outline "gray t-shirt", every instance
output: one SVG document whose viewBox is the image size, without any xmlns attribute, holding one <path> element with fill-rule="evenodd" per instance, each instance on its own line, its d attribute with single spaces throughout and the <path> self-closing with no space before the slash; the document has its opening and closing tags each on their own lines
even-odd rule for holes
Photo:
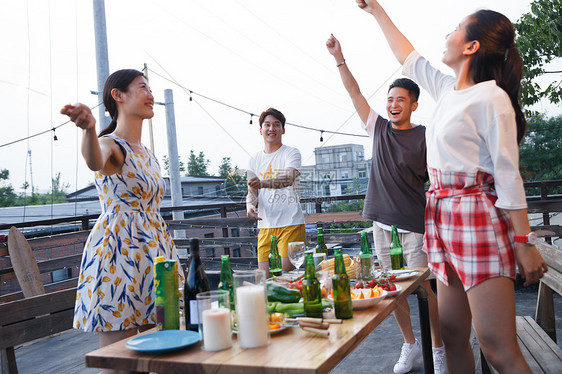
<svg viewBox="0 0 562 374">
<path fill-rule="evenodd" d="M 371 110 L 367 123 L 362 125 L 373 141 L 372 163 L 363 212 L 363 216 L 386 225 L 396 224 L 400 229 L 424 234 L 424 221 L 425 201 L 424 182 L 428 179 L 426 165 L 425 127 L 420 125 L 407 130 L 401 130 L 393 129 L 390 122 Z"/>
</svg>

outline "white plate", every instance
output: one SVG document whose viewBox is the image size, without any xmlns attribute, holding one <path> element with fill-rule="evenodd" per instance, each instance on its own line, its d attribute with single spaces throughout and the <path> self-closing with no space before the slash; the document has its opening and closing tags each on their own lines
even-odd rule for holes
<svg viewBox="0 0 562 374">
<path fill-rule="evenodd" d="M 396 281 L 399 281 L 411 278 L 419 273 L 419 271 L 415 270 L 408 270 L 404 269 L 406 270 L 388 270 L 386 273 L 391 274 L 396 276 Z"/>
<path fill-rule="evenodd" d="M 356 299 L 352 300 L 352 307 L 354 310 L 359 309 L 364 309 L 369 308 L 375 305 L 384 299 L 387 296 L 388 292 L 383 290 L 383 294 L 381 296 L 369 298 L 361 299 Z M 354 292 L 360 291 L 366 295 L 371 289 L 353 289 Z M 333 303 L 333 299 L 329 295 L 328 300 Z"/>
<path fill-rule="evenodd" d="M 401 292 L 402 288 L 400 285 L 396 284 L 395 283 L 396 289 L 397 290 L 391 291 L 386 291 L 387 293 L 387 297 L 396 295 Z"/>
</svg>

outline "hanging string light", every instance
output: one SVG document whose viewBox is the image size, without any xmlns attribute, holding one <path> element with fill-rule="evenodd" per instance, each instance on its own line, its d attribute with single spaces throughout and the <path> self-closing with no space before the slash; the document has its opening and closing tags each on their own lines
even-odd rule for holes
<svg viewBox="0 0 562 374">
<path fill-rule="evenodd" d="M 252 125 L 253 123 L 253 121 L 252 120 L 254 115 L 251 113 L 250 114 L 250 119 L 249 124 Z"/>
<path fill-rule="evenodd" d="M 192 95 L 193 91 L 189 90 L 189 101 L 193 101 Z"/>
<path fill-rule="evenodd" d="M 323 135 L 324 131 L 322 129 L 320 132 L 320 142 L 323 142 Z"/>
<path fill-rule="evenodd" d="M 54 135 L 53 136 L 53 140 L 56 141 L 58 140 L 58 138 L 56 134 L 56 128 L 53 127 L 52 130 Z"/>
</svg>

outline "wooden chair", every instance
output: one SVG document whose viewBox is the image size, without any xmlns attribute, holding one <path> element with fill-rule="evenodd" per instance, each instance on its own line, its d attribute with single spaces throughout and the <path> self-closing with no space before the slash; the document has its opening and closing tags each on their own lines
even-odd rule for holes
<svg viewBox="0 0 562 374">
<path fill-rule="evenodd" d="M 14 348 L 15 346 L 70 329 L 72 324 L 76 294 L 77 279 L 50 284 L 50 290 L 55 288 L 56 292 L 46 293 L 41 276 L 40 269 L 46 272 L 52 271 L 62 267 L 61 261 L 65 262 L 65 267 L 76 261 L 72 255 L 70 259 L 54 259 L 38 266 L 29 243 L 14 226 L 10 231 L 8 247 L 12 268 L 8 269 L 2 269 L 1 276 L 5 279 L 16 277 L 22 291 L 3 296 L 0 301 L 0 333 L 1 373 L 14 374 L 18 372 Z M 78 237 L 84 237 L 81 233 Z"/>
<path fill-rule="evenodd" d="M 553 246 L 541 241 L 536 245 L 548 266 L 549 270 L 540 281 L 535 316 L 534 320 L 531 316 L 516 316 L 518 342 L 522 352 L 533 373 L 562 374 L 562 349 L 556 344 L 556 336 L 555 315 L 553 297 L 553 291 L 562 296 L 562 251 Z M 481 351 L 482 374 L 498 373 L 486 360 Z"/>
</svg>

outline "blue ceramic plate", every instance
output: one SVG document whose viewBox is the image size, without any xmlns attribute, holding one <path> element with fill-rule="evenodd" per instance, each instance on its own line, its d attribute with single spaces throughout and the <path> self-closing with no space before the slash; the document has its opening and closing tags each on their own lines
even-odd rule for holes
<svg viewBox="0 0 562 374">
<path fill-rule="evenodd" d="M 189 346 L 199 341 L 200 339 L 199 333 L 188 330 L 164 330 L 152 333 L 135 337 L 127 341 L 126 346 L 128 348 L 139 352 L 150 353 L 156 353 L 174 350 Z"/>
</svg>

